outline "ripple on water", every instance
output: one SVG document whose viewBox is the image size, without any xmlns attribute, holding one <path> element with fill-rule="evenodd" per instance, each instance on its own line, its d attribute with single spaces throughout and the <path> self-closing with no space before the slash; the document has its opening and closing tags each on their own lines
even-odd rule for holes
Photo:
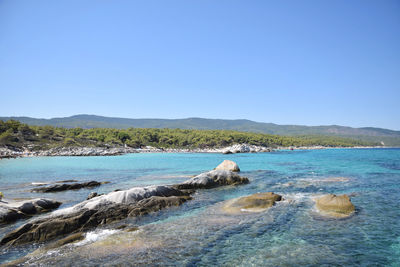
<svg viewBox="0 0 400 267">
<path fill-rule="evenodd" d="M 65 162 L 74 166 L 59 167 L 56 171 L 53 166 L 43 171 L 25 161 L 14 168 L 11 161 L 6 165 L 0 165 L 1 178 L 13 177 L 11 181 L 0 179 L 1 188 L 36 181 L 48 181 L 79 177 L 86 180 L 99 178 L 92 175 L 101 175 L 105 181 L 108 176 L 113 183 L 99 187 L 98 192 L 108 192 L 118 188 L 150 182 L 165 183 L 181 180 L 180 175 L 192 174 L 214 167 L 227 157 L 238 162 L 244 176 L 248 176 L 251 181 L 248 185 L 197 191 L 192 200 L 179 207 L 165 210 L 139 218 L 131 218 L 120 223 L 139 225 L 140 231 L 128 233 L 123 231 L 103 235 L 94 233 L 91 241 L 77 245 L 69 244 L 48 253 L 41 252 L 31 255 L 30 263 L 48 265 L 92 265 L 156 265 L 241 266 L 247 265 L 292 266 L 398 266 L 400 255 L 400 224 L 398 208 L 400 201 L 400 174 L 396 166 L 400 159 L 400 150 L 326 150 L 304 152 L 296 151 L 246 155 L 239 157 L 235 155 L 166 155 L 146 155 L 122 156 L 118 158 L 82 158 Z M 266 212 L 232 215 L 221 212 L 220 208 L 226 200 L 256 193 L 272 191 L 281 195 L 285 198 Z M 312 197 L 325 192 L 339 194 L 357 192 L 351 196 L 357 211 L 356 215 L 342 220 L 326 218 L 315 212 Z M 73 202 L 86 199 L 88 191 L 81 190 L 45 196 Z M 13 259 L 37 248 L 27 246 L 13 251 L 9 250 L 0 256 L 2 261 Z M 99 172 L 90 171 L 98 168 L 104 169 Z M 43 164 L 39 158 L 34 160 L 39 164 Z M 150 171 L 151 166 L 161 167 Z M 334 177 L 349 177 L 349 180 Z M 11 230 L 17 225 L 6 227 Z M 7 232 L 2 228 L 0 234 Z M 80 162 L 79 167 L 72 165 Z"/>
</svg>

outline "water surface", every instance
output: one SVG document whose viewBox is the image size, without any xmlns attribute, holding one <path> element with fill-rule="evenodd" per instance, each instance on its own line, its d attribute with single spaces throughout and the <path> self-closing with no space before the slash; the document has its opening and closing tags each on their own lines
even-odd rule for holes
<svg viewBox="0 0 400 267">
<path fill-rule="evenodd" d="M 208 266 L 212 265 L 229 266 L 258 266 L 262 265 L 279 266 L 400 266 L 400 149 L 330 149 L 326 150 L 284 151 L 271 153 L 223 155 L 219 154 L 131 154 L 113 157 L 47 157 L 0 160 L 0 190 L 9 198 L 50 197 L 64 202 L 60 208 L 69 206 L 84 200 L 91 191 L 106 193 L 116 189 L 125 189 L 136 186 L 179 183 L 191 176 L 212 169 L 225 159 L 233 160 L 239 164 L 243 176 L 249 177 L 251 183 L 247 185 L 231 186 L 208 190 L 199 190 L 192 200 L 179 207 L 169 209 L 139 218 L 130 218 L 121 223 L 140 226 L 140 231 L 128 233 L 113 230 L 113 225 L 90 232 L 85 240 L 50 251 L 43 252 L 39 250 L 29 255 L 27 264 L 60 265 L 73 265 L 78 262 L 82 265 L 157 265 Z M 270 191 L 282 194 L 286 200 L 265 212 L 239 215 L 224 214 L 221 207 L 226 200 L 255 193 Z M 337 220 L 323 217 L 315 210 L 312 198 L 325 193 L 351 194 L 357 212 L 349 218 Z M 95 180 L 112 182 L 97 188 L 47 194 L 31 193 L 32 182 L 49 182 L 70 179 L 85 181 Z M 42 244 L 7 249 L 3 247 L 0 252 L 0 263 L 18 258 L 40 248 Z M 0 237 L 24 222 L 20 221 L 15 224 L 0 227 Z"/>
</svg>

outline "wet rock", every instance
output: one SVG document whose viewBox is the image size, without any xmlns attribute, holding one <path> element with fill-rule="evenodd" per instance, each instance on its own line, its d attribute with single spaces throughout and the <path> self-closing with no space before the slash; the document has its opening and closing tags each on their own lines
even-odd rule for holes
<svg viewBox="0 0 400 267">
<path fill-rule="evenodd" d="M 270 192 L 264 193 L 258 193 L 248 196 L 242 197 L 228 201 L 223 207 L 223 209 L 225 212 L 234 214 L 244 212 L 261 212 L 266 210 L 274 205 L 276 201 L 281 201 L 283 196 Z"/>
<path fill-rule="evenodd" d="M 181 191 L 171 187 L 163 186 L 150 186 L 148 187 L 138 187 L 123 191 L 114 192 L 91 199 L 78 204 L 72 207 L 56 211 L 45 217 L 39 218 L 30 222 L 7 234 L 0 242 L 1 245 L 13 245 L 34 242 L 41 242 L 54 239 L 60 236 L 73 233 L 80 232 L 90 229 L 102 224 L 112 223 L 131 216 L 138 216 L 143 215 L 173 206 L 178 206 L 191 198 Z"/>
<path fill-rule="evenodd" d="M 97 196 L 98 196 L 97 192 L 92 192 L 88 195 L 87 200 L 88 200 L 93 198 Z"/>
<path fill-rule="evenodd" d="M 20 212 L 31 215 L 36 213 L 37 211 L 36 207 L 31 202 L 27 202 L 25 203 L 17 209 L 20 211 Z"/>
<path fill-rule="evenodd" d="M 124 230 L 127 232 L 132 232 L 140 230 L 139 229 L 139 228 L 135 226 L 136 227 L 131 227 Z"/>
<path fill-rule="evenodd" d="M 10 223 L 22 218 L 25 217 L 24 214 L 15 209 L 6 207 L 0 206 L 0 223 Z"/>
<path fill-rule="evenodd" d="M 57 248 L 67 244 L 77 242 L 82 240 L 85 238 L 85 234 L 82 232 L 77 232 L 79 233 L 72 234 L 55 242 L 46 247 L 47 250 Z"/>
<path fill-rule="evenodd" d="M 0 243 L 0 245 L 10 245 L 23 244 L 33 242 L 41 242 L 54 239 L 60 236 L 85 231 L 103 224 L 112 223 L 130 217 L 134 217 L 143 215 L 173 206 L 178 206 L 191 199 L 190 195 L 196 188 L 210 188 L 218 186 L 242 184 L 250 182 L 247 178 L 239 176 L 238 174 L 231 171 L 223 170 L 214 170 L 209 172 L 201 174 L 181 184 L 173 186 L 159 186 L 137 187 L 126 190 L 122 190 L 114 191 L 108 194 L 94 197 L 80 203 L 74 206 L 53 212 L 48 216 L 33 220 L 4 236 Z"/>
<path fill-rule="evenodd" d="M 240 168 L 239 167 L 235 162 L 228 160 L 224 160 L 221 164 L 216 167 L 215 170 L 225 170 L 235 172 L 240 172 Z"/>
<path fill-rule="evenodd" d="M 61 202 L 56 201 L 48 199 L 31 199 L 33 200 L 17 201 L 7 201 L 9 202 L 3 201 L 0 204 L 0 223 L 10 223 L 16 220 L 27 217 L 32 215 L 49 211 L 58 208 L 61 204 Z"/>
<path fill-rule="evenodd" d="M 329 216 L 338 217 L 347 217 L 351 215 L 355 210 L 355 208 L 351 201 L 349 196 L 344 194 L 345 195 L 340 195 L 338 196 L 333 194 L 329 194 L 318 198 L 314 199 L 315 200 L 317 209 L 323 214 L 325 214 Z"/>
<path fill-rule="evenodd" d="M 231 171 L 223 170 L 213 170 L 196 176 L 188 180 L 183 183 L 175 186 L 179 189 L 202 189 L 211 188 L 219 186 L 230 185 L 236 185 L 249 183 L 248 178 L 242 177 L 236 173 Z"/>
<path fill-rule="evenodd" d="M 65 184 L 67 183 L 61 184 L 56 184 L 44 187 L 40 187 L 32 189 L 31 191 L 34 192 L 43 192 L 41 193 L 56 192 L 70 190 L 74 190 L 84 188 L 96 187 L 101 185 L 103 183 L 95 181 L 91 181 L 89 182 Z"/>
</svg>

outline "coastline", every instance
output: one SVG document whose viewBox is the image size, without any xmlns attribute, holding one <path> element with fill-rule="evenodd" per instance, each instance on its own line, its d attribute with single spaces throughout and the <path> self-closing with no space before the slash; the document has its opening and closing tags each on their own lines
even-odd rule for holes
<svg viewBox="0 0 400 267">
<path fill-rule="evenodd" d="M 383 148 L 393 148 L 395 147 L 375 146 L 365 146 L 343 147 L 308 146 L 294 147 L 295 146 L 287 147 L 278 147 L 274 148 L 259 146 L 244 144 L 237 144 L 228 147 L 202 148 L 158 148 L 149 146 L 142 148 L 120 147 L 113 147 L 109 148 L 105 147 L 56 147 L 45 150 L 31 151 L 26 149 L 22 150 L 14 150 L 4 147 L 0 147 L 0 159 L 27 157 L 40 157 L 63 156 L 115 156 L 133 153 L 218 153 L 225 154 L 248 153 L 262 153 L 286 150 L 307 150 L 330 149 L 360 149 Z"/>
</svg>

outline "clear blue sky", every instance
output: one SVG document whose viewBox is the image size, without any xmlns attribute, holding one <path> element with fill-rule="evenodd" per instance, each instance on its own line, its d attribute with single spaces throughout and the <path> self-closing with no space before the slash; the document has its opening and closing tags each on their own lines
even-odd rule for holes
<svg viewBox="0 0 400 267">
<path fill-rule="evenodd" d="M 234 119 L 242 118 L 281 124 L 371 126 L 400 130 L 400 1 L 385 0 L 335 1 L 244 1 L 225 0 L 140 1 L 100 0 L 36 1 L 0 0 L 0 116 L 26 116 L 46 118 L 68 116 L 81 113 L 134 118 L 174 118 L 197 117 Z"/>
</svg>

